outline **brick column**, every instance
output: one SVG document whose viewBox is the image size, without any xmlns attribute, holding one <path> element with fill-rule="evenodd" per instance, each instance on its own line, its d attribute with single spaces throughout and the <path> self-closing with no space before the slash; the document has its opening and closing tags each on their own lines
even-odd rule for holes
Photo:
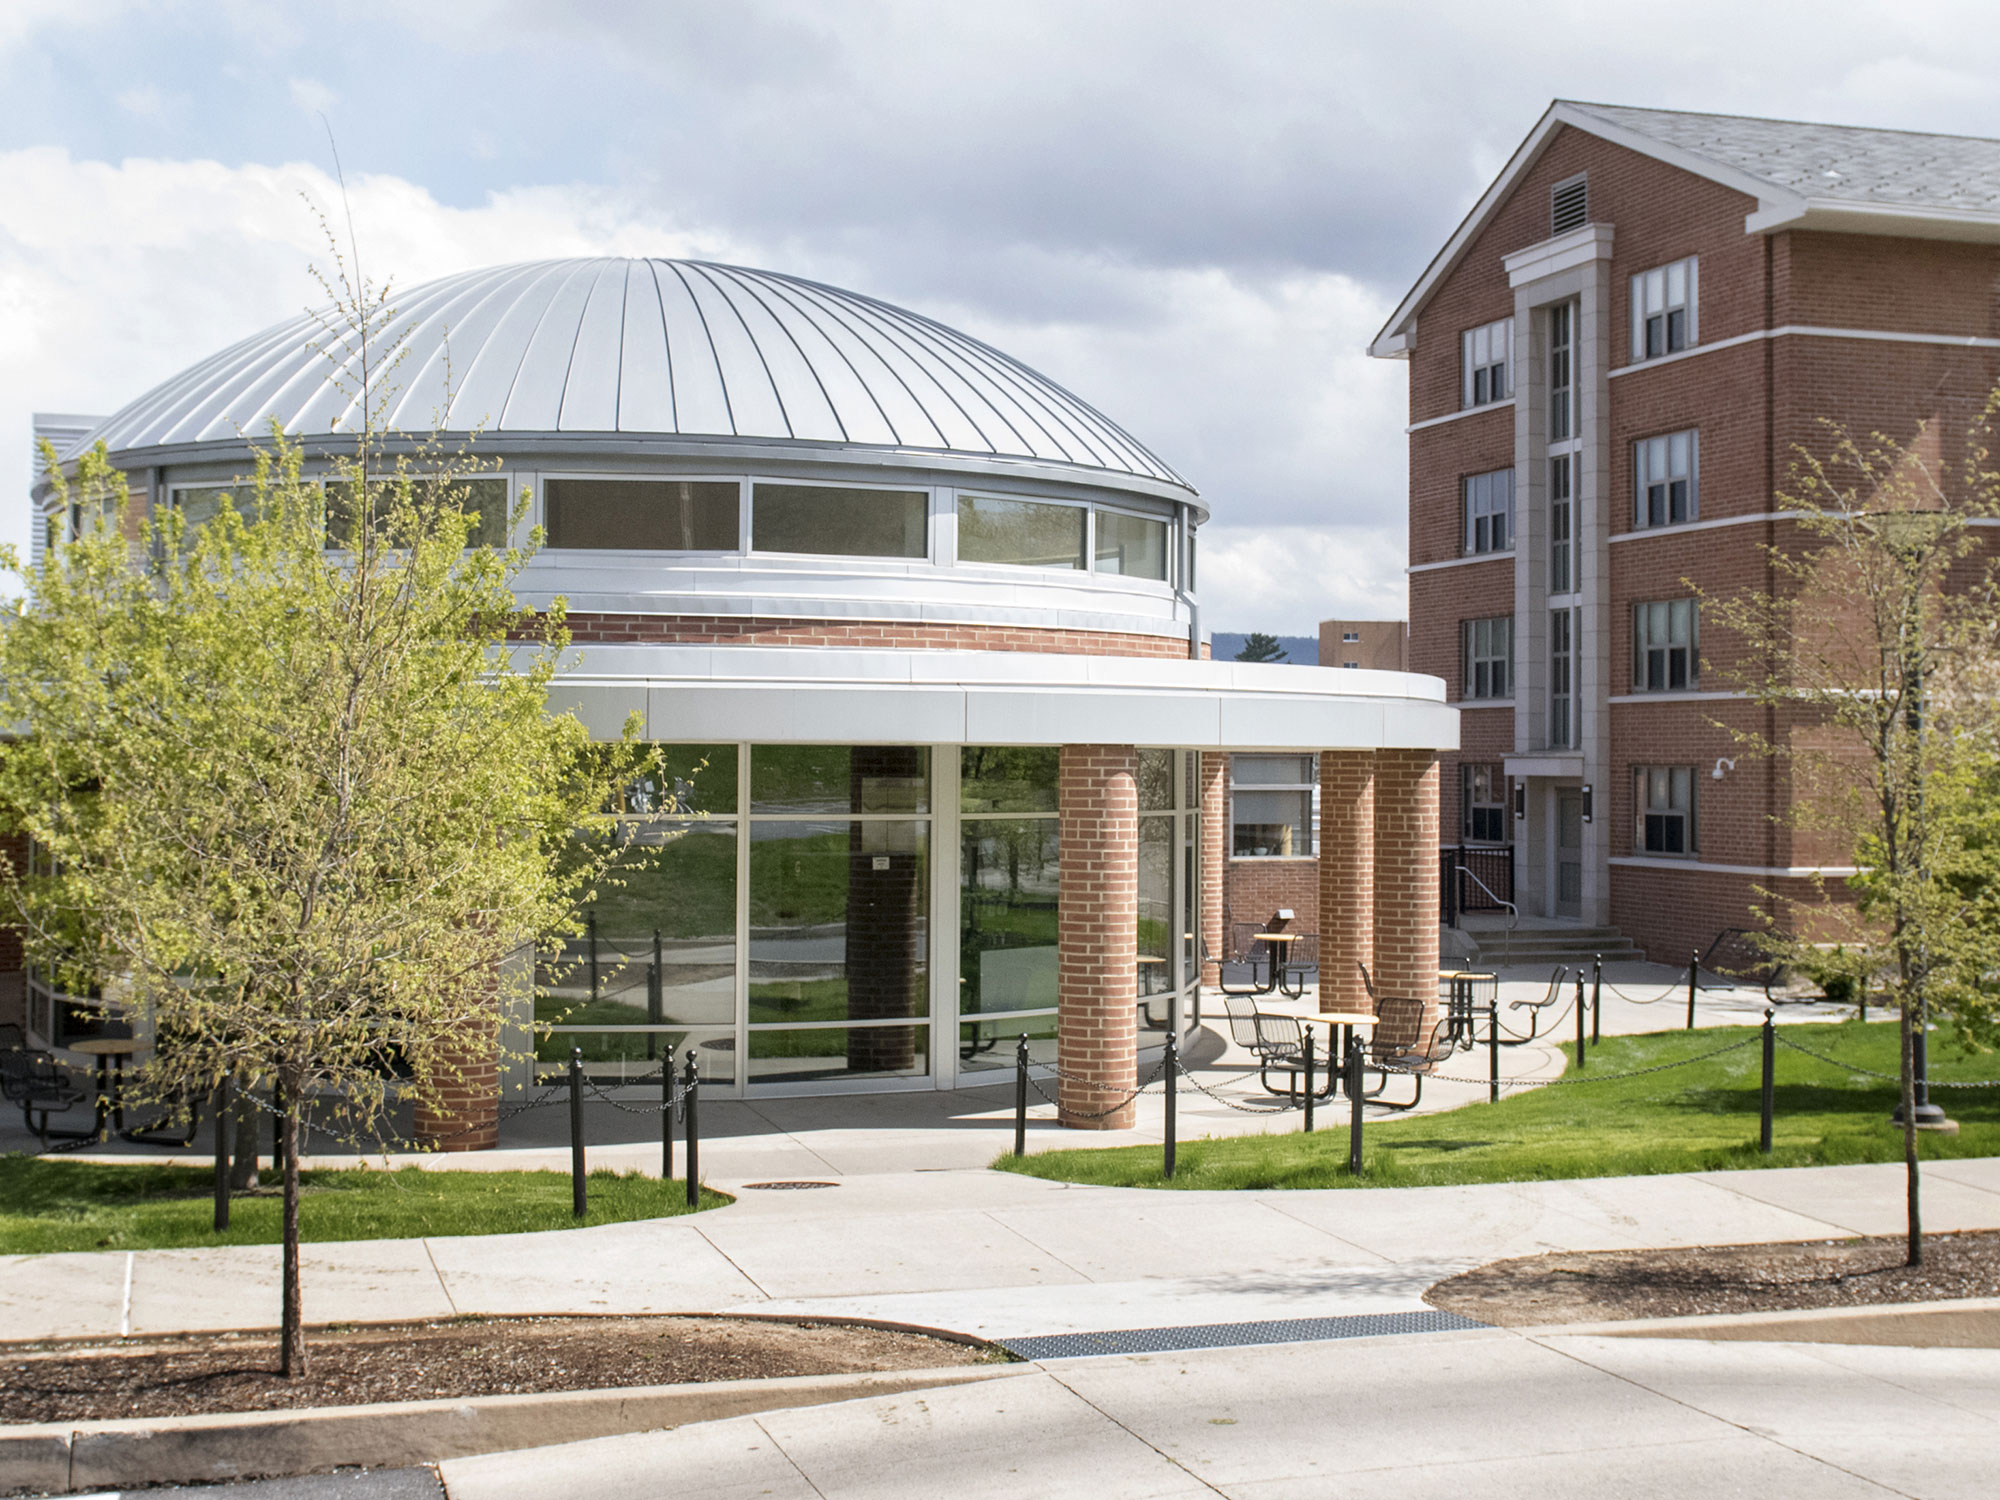
<svg viewBox="0 0 2000 1500">
<path fill-rule="evenodd" d="M 1436 1006 L 1440 932 L 1439 823 L 1439 772 L 1435 753 L 1427 750 L 1382 750 L 1375 755 L 1375 973 L 1378 994 L 1422 998 L 1426 1003 L 1426 1026 Z"/>
<path fill-rule="evenodd" d="M 442 1048 L 444 1068 L 430 1091 L 435 1097 L 418 1102 L 413 1129 L 419 1141 L 445 1153 L 497 1149 L 500 1084 L 497 1049 L 498 1009 L 489 1017 L 483 1017 Z"/>
<path fill-rule="evenodd" d="M 1224 897 L 1228 838 L 1227 789 L 1229 755 L 1215 752 L 1201 752 L 1199 758 L 1198 784 L 1199 800 L 1199 881 L 1200 887 L 1199 932 L 1210 958 L 1201 964 L 1201 984 L 1206 987 L 1220 986 L 1220 967 L 1226 937 Z"/>
<path fill-rule="evenodd" d="M 1322 1011 L 1367 1011 L 1371 1004 L 1358 967 L 1364 964 L 1376 972 L 1376 802 L 1374 753 L 1325 751 L 1319 756 L 1321 801 L 1318 870 L 1319 1001 Z"/>
<path fill-rule="evenodd" d="M 1138 870 L 1137 751 L 1131 746 L 1064 745 L 1060 753 L 1059 815 L 1058 1062 L 1065 1073 L 1086 1081 L 1060 1083 L 1061 1121 L 1076 1129 L 1124 1129 L 1133 1123 L 1137 1108 L 1129 1102 L 1100 1120 L 1079 1117 L 1105 1109 L 1137 1081 L 1136 946 Z"/>
</svg>

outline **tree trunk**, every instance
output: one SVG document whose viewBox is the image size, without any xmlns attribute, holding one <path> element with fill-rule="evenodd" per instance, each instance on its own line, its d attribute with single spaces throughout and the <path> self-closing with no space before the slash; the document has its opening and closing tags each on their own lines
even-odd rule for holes
<svg viewBox="0 0 2000 1500">
<path fill-rule="evenodd" d="M 245 1088 L 236 1094 L 234 1106 L 233 1136 L 234 1154 L 230 1172 L 231 1191 L 244 1192 L 259 1187 L 259 1148 L 262 1131 L 263 1111 Z"/>
<path fill-rule="evenodd" d="M 1917 1131 L 1915 1115 L 1914 1022 L 1911 1004 L 1906 990 L 1899 1009 L 1901 1118 L 1903 1128 L 1906 1177 L 1907 1247 L 1906 1264 L 1913 1267 L 1922 1265 L 1923 1251 L 1920 1205 L 1920 1176 L 1917 1152 Z"/>
<path fill-rule="evenodd" d="M 299 1168 L 301 1088 L 289 1087 L 283 1090 L 282 1141 L 283 1212 L 282 1243 L 282 1283 L 280 1375 L 288 1379 L 302 1378 L 306 1372 L 306 1356 L 302 1325 L 302 1301 L 299 1256 Z"/>
</svg>

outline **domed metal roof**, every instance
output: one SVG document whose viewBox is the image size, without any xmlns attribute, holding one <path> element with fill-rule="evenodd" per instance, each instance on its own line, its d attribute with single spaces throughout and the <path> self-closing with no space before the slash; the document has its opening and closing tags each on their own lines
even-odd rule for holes
<svg viewBox="0 0 2000 1500">
<path fill-rule="evenodd" d="M 1036 459 L 1186 486 L 1186 481 L 1112 421 L 1047 378 L 991 347 L 921 315 L 852 292 L 769 272 L 688 260 L 600 258 L 536 262 L 461 273 L 404 292 L 376 350 L 401 342 L 385 427 L 413 432 L 472 430 L 506 434 L 649 434 L 779 440 Z M 115 453 L 240 439 L 265 431 L 273 418 L 294 435 L 354 430 L 359 421 L 352 365 L 337 366 L 321 351 L 337 343 L 310 313 L 238 343 L 173 378 L 103 422 L 94 434 Z"/>
</svg>

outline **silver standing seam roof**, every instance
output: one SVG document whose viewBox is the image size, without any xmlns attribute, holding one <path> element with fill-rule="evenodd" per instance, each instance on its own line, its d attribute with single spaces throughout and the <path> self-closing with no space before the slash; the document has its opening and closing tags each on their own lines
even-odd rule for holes
<svg viewBox="0 0 2000 1500">
<path fill-rule="evenodd" d="M 916 313 L 841 289 L 766 271 L 689 260 L 594 257 L 518 264 L 457 274 L 403 292 L 376 345 L 401 347 L 385 427 L 412 432 L 480 430 L 500 434 L 645 434 L 776 440 L 1041 460 L 1189 488 L 1187 481 L 1116 424 L 1054 382 L 992 347 Z M 333 362 L 322 350 L 334 346 L 318 316 L 306 314 L 231 346 L 167 381 L 101 423 L 88 437 L 119 453 L 254 438 L 275 419 L 293 436 L 352 431 L 358 426 L 359 401 L 352 361 Z"/>
</svg>

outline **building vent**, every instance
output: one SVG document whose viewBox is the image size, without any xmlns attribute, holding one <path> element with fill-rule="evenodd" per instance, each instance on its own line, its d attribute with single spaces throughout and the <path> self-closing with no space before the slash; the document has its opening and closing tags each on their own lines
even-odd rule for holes
<svg viewBox="0 0 2000 1500">
<path fill-rule="evenodd" d="M 1581 226 L 1589 220 L 1587 176 L 1580 174 L 1555 185 L 1551 191 L 1551 234 L 1557 235 Z"/>
</svg>

